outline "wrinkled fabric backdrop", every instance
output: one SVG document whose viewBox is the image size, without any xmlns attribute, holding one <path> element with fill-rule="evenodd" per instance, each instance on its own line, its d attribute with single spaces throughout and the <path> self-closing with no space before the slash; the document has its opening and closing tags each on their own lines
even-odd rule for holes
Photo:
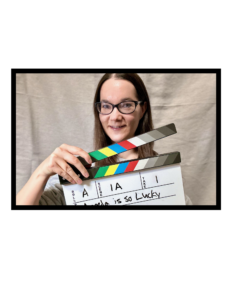
<svg viewBox="0 0 232 300">
<path fill-rule="evenodd" d="M 17 74 L 16 86 L 16 189 L 17 193 L 23 187 L 39 164 L 53 152 L 55 148 L 64 143 L 80 147 L 88 152 L 93 151 L 93 135 L 94 121 L 92 107 L 95 91 L 98 83 L 103 74 Z M 176 151 L 180 151 L 182 160 L 181 164 L 184 187 L 185 192 L 195 205 L 216 205 L 216 74 L 179 74 L 139 74 L 144 82 L 150 97 L 154 129 L 174 122 L 177 129 L 177 134 L 155 142 L 155 149 L 159 154 Z"/>
</svg>

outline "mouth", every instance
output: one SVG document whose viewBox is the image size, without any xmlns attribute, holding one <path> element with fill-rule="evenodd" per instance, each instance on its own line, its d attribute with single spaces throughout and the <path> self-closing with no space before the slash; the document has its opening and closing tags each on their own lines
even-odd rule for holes
<svg viewBox="0 0 232 300">
<path fill-rule="evenodd" d="M 123 129 L 123 128 L 127 126 L 125 125 L 121 126 L 108 126 L 114 131 L 119 131 Z"/>
</svg>

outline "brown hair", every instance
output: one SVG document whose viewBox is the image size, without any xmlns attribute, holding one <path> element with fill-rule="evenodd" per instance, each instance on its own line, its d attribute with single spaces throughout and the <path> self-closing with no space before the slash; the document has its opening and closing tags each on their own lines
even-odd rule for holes
<svg viewBox="0 0 232 300">
<path fill-rule="evenodd" d="M 99 118 L 99 113 L 95 107 L 95 103 L 100 101 L 100 91 L 102 86 L 104 82 L 111 78 L 126 80 L 132 83 L 136 90 L 139 101 L 147 101 L 147 107 L 146 111 L 140 121 L 134 136 L 139 135 L 145 133 L 154 129 L 152 120 L 150 102 L 148 94 L 145 86 L 141 78 L 135 73 L 106 73 L 100 80 L 97 87 L 94 99 L 94 103 L 93 106 L 95 119 L 94 136 L 94 146 L 95 150 L 97 150 L 108 146 L 112 144 L 110 139 L 105 132 L 102 126 L 101 122 Z M 157 152 L 153 150 L 154 146 L 154 142 L 152 142 L 139 147 L 138 148 L 138 158 L 140 159 L 155 155 L 157 155 Z M 110 157 L 103 160 L 95 163 L 96 166 L 100 166 L 113 164 L 117 163 L 117 155 Z M 141 105 L 145 105 L 142 102 Z"/>
</svg>

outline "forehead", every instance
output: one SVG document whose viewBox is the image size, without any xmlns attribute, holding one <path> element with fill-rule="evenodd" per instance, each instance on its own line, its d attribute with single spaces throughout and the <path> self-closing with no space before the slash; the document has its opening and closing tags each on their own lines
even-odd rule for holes
<svg viewBox="0 0 232 300">
<path fill-rule="evenodd" d="M 105 100 L 113 102 L 117 102 L 122 100 L 126 98 L 130 98 L 133 100 L 137 100 L 137 95 L 136 90 L 133 84 L 130 82 L 126 80 L 117 79 L 111 78 L 104 82 L 104 83 L 101 88 L 100 95 L 100 101 Z"/>
</svg>

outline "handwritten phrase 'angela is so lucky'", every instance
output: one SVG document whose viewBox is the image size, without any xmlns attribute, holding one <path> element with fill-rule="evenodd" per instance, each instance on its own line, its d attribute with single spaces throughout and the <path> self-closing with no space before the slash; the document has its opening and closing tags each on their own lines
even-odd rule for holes
<svg viewBox="0 0 232 300">
<path fill-rule="evenodd" d="M 155 192 L 152 190 L 151 189 L 148 193 L 140 192 L 135 192 L 132 196 L 130 192 L 130 196 L 128 195 L 124 196 L 126 195 L 121 196 L 115 200 L 113 197 L 111 201 L 105 201 L 102 199 L 97 199 L 95 203 L 93 204 L 89 204 L 85 202 L 84 205 L 116 205 L 120 204 L 121 205 L 125 204 L 125 205 L 132 202 L 143 201 L 141 200 L 147 199 L 151 200 L 152 199 L 160 199 L 160 193 Z"/>
</svg>

